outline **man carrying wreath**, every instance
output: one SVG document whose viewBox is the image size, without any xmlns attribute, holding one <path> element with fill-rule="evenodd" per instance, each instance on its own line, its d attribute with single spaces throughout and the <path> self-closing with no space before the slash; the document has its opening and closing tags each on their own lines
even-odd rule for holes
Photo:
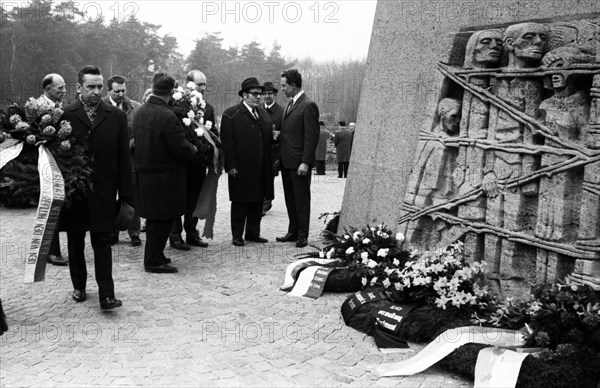
<svg viewBox="0 0 600 388">
<path fill-rule="evenodd" d="M 112 254 L 110 240 L 117 209 L 115 201 L 117 194 L 125 202 L 132 204 L 133 199 L 127 118 L 123 111 L 102 101 L 101 96 L 104 81 L 99 67 L 87 65 L 79 71 L 77 89 L 79 93 L 78 100 L 64 108 L 63 118 L 71 123 L 73 135 L 78 143 L 86 148 L 92 170 L 92 188 L 80 198 L 73 200 L 70 206 L 63 209 L 61 216 L 61 228 L 67 232 L 70 273 L 74 289 L 72 296 L 76 302 L 86 301 L 86 290 L 87 272 L 85 260 L 85 234 L 89 229 L 94 253 L 95 273 L 98 289 L 101 309 L 111 309 L 122 306 L 122 302 L 115 298 L 112 270 Z"/>
</svg>

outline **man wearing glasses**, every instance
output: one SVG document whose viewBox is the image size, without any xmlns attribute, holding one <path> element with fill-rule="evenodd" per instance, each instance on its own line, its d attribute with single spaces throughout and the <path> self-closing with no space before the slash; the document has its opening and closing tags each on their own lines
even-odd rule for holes
<svg viewBox="0 0 600 388">
<path fill-rule="evenodd" d="M 205 248 L 209 245 L 201 239 L 197 230 L 198 218 L 193 216 L 194 211 L 205 179 L 207 166 L 201 163 L 204 157 L 198 153 L 195 158 L 188 166 L 186 185 L 186 207 L 183 224 L 180 217 L 175 218 L 172 227 L 169 239 L 170 246 L 176 249 L 183 250 L 190 250 L 190 245 Z M 196 89 L 204 95 L 206 88 L 206 78 L 205 74 L 198 70 L 191 70 L 186 77 L 186 85 L 189 81 L 196 83 Z M 213 124 L 211 129 L 218 137 L 218 131 L 215 126 L 214 109 L 209 103 L 206 104 L 203 118 L 205 123 L 210 120 Z M 183 242 L 182 233 L 185 229 L 187 241 Z"/>
<path fill-rule="evenodd" d="M 133 135 L 133 119 L 136 112 L 142 105 L 138 102 L 130 99 L 125 95 L 127 91 L 126 82 L 126 78 L 119 75 L 112 75 L 107 81 L 108 95 L 103 99 L 106 103 L 116 107 L 124 111 L 127 116 L 128 130 L 130 149 L 132 153 L 134 144 Z M 131 240 L 131 245 L 135 247 L 142 245 L 140 237 L 141 225 L 139 214 L 135 213 L 131 226 L 127 230 Z M 111 236 L 112 240 L 110 243 L 117 244 L 119 236 L 119 231 L 115 230 Z"/>
<path fill-rule="evenodd" d="M 239 94 L 242 100 L 239 104 L 226 109 L 222 116 L 221 127 L 221 138 L 225 159 L 225 170 L 228 174 L 229 195 L 231 203 L 231 217 L 232 243 L 236 246 L 245 246 L 243 237 L 245 229 L 245 240 L 260 243 L 265 243 L 269 241 L 260 235 L 260 225 L 262 217 L 263 200 L 274 198 L 271 146 L 273 142 L 274 133 L 270 116 L 262 106 L 262 97 L 264 88 L 255 77 L 243 80 Z"/>
</svg>

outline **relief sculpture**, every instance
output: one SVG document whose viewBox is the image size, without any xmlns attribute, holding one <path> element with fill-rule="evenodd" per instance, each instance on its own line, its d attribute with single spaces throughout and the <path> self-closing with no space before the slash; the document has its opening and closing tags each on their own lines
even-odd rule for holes
<svg viewBox="0 0 600 388">
<path fill-rule="evenodd" d="M 497 292 L 507 296 L 527 292 L 531 283 L 547 280 L 556 280 L 584 268 L 578 279 L 600 283 L 600 144 L 600 28 L 597 20 L 582 20 L 572 23 L 519 23 L 504 28 L 473 31 L 464 47 L 464 57 L 460 63 L 441 63 L 437 66 L 450 87 L 444 87 L 431 131 L 422 131 L 399 225 L 410 243 L 420 250 L 442 248 L 458 237 L 464 241 L 466 251 L 473 260 L 485 260 L 488 264 L 488 277 Z M 460 111 L 460 122 L 453 127 L 445 116 L 449 102 Z"/>
</svg>

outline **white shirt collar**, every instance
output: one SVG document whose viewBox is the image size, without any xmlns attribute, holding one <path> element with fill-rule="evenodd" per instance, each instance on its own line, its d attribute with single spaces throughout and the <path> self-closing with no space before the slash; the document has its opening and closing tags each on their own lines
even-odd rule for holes
<svg viewBox="0 0 600 388">
<path fill-rule="evenodd" d="M 109 96 L 109 100 L 113 106 L 120 107 L 119 104 L 118 104 L 114 101 L 110 95 Z"/>
<path fill-rule="evenodd" d="M 275 100 L 272 104 L 268 105 L 265 104 L 264 107 L 265 105 L 265 109 L 269 109 L 275 104 Z"/>
<path fill-rule="evenodd" d="M 243 101 L 243 103 L 247 108 L 250 112 L 252 115 L 253 113 L 253 108 L 249 106 L 246 102 L 247 101 Z"/>
<path fill-rule="evenodd" d="M 295 104 L 298 99 L 304 94 L 304 91 L 302 90 L 296 94 L 292 99 L 292 104 Z"/>
</svg>

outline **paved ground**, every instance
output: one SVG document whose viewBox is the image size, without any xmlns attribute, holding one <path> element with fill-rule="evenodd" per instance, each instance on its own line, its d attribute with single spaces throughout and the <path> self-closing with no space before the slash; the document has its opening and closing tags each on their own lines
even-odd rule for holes
<svg viewBox="0 0 600 388">
<path fill-rule="evenodd" d="M 1 387 L 50 386 L 70 387 L 89 386 L 392 386 L 413 387 L 471 387 L 470 383 L 435 369 L 411 377 L 378 379 L 371 369 L 382 363 L 406 358 L 409 354 L 384 355 L 377 350 L 371 338 L 344 325 L 339 311 L 345 295 L 327 294 L 316 301 L 293 298 L 278 290 L 286 267 L 300 251 L 292 244 L 270 243 L 236 248 L 230 244 L 229 211 L 226 183 L 223 178 L 219 191 L 219 209 L 214 240 L 207 249 L 196 248 L 186 253 L 167 248 L 166 253 L 180 270 L 179 274 L 148 274 L 143 271 L 142 258 L 143 248 L 131 248 L 127 233 L 121 233 L 121 242 L 114 247 L 114 274 L 117 296 L 125 302 L 122 308 L 109 312 L 101 312 L 97 300 L 97 287 L 94 280 L 90 246 L 88 258 L 88 301 L 77 304 L 69 297 L 72 288 L 67 267 L 48 266 L 45 282 L 33 286 L 22 284 L 24 251 L 34 210 L 0 209 L 1 254 L 0 259 L 0 293 L 11 330 L 0 337 L 0 383 Z M 332 172 L 325 176 L 314 176 L 310 242 L 320 246 L 323 223 L 317 219 L 319 213 L 340 210 L 345 182 Z M 277 178 L 274 206 L 263 221 L 263 236 L 272 241 L 286 231 L 287 223 L 280 178 Z M 62 251 L 66 253 L 66 238 L 61 235 Z"/>
</svg>

